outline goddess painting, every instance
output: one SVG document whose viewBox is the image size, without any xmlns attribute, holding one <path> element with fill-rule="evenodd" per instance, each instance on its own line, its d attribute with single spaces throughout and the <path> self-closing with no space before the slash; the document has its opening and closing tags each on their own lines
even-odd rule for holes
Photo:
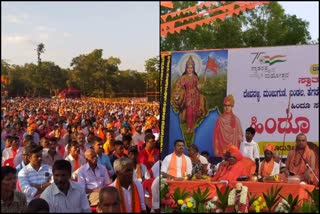
<svg viewBox="0 0 320 214">
<path fill-rule="evenodd" d="M 200 87 L 198 74 L 195 71 L 195 63 L 191 55 L 186 62 L 185 70 L 180 79 L 177 80 L 176 86 L 173 91 L 172 96 L 172 104 L 179 110 L 180 114 L 180 122 L 186 122 L 187 128 L 186 133 L 190 134 L 194 132 L 195 125 L 198 117 L 204 117 L 207 113 L 206 105 L 204 96 L 200 94 Z"/>
</svg>

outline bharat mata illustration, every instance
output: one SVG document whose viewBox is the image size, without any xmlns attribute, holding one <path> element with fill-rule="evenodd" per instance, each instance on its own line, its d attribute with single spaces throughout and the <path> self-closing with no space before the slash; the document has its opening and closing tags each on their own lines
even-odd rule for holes
<svg viewBox="0 0 320 214">
<path fill-rule="evenodd" d="M 196 128 L 200 128 L 202 121 L 209 115 L 211 111 L 223 112 L 223 99 L 226 95 L 227 79 L 227 50 L 218 50 L 216 51 L 183 52 L 177 52 L 172 54 L 171 81 L 171 94 L 170 101 L 174 112 L 179 114 L 180 126 L 184 139 L 188 145 L 192 144 Z"/>
</svg>

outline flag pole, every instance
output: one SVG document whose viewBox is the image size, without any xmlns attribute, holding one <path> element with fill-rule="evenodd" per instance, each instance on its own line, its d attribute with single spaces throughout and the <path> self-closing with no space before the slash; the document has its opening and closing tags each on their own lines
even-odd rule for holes
<svg viewBox="0 0 320 214">
<path fill-rule="evenodd" d="M 207 68 L 209 59 L 209 55 L 208 57 L 205 70 L 204 76 L 203 80 L 204 78 L 204 82 L 206 82 L 206 78 Z"/>
</svg>

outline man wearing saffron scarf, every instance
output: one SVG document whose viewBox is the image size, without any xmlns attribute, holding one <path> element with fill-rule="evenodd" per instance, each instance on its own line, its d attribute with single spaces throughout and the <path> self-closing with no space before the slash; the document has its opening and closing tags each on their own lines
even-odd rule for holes
<svg viewBox="0 0 320 214">
<path fill-rule="evenodd" d="M 224 98 L 224 113 L 217 119 L 216 124 L 214 129 L 213 140 L 214 155 L 217 157 L 222 157 L 223 153 L 229 145 L 234 145 L 238 148 L 240 148 L 240 143 L 241 143 L 243 139 L 243 135 L 240 121 L 238 117 L 231 111 L 234 106 L 235 101 L 232 95 L 228 95 L 228 96 Z"/>
<path fill-rule="evenodd" d="M 303 134 L 301 133 L 296 136 L 296 144 L 294 148 L 294 149 L 289 152 L 286 162 L 286 174 L 289 175 L 295 175 L 300 177 L 301 179 L 309 184 L 316 184 L 318 183 L 312 172 L 312 169 L 314 172 L 315 166 L 315 155 L 313 151 L 311 150 L 307 144 L 307 137 Z M 307 163 L 311 167 L 309 168 L 307 167 Z"/>
<path fill-rule="evenodd" d="M 279 165 L 280 164 L 275 161 L 274 160 L 273 156 L 275 148 L 274 144 L 266 144 L 264 148 L 264 154 L 265 158 L 260 164 L 259 171 L 259 175 L 263 176 L 261 177 L 272 176 L 278 174 L 280 169 Z"/>
<path fill-rule="evenodd" d="M 174 144 L 174 152 L 170 154 L 165 157 L 162 163 L 161 170 L 161 175 L 165 178 L 167 178 L 179 180 L 183 179 L 183 178 L 185 174 L 189 177 L 191 175 L 192 169 L 192 164 L 191 160 L 188 156 L 184 155 L 184 147 L 185 145 L 183 140 L 176 140 Z"/>
<path fill-rule="evenodd" d="M 159 160 L 160 158 L 160 152 L 158 148 L 156 146 L 155 136 L 153 134 L 149 133 L 147 134 L 146 134 L 144 139 L 146 147 L 140 151 L 138 158 L 139 162 L 144 164 L 147 168 L 149 172 L 149 174 L 152 173 L 151 169 L 155 162 Z"/>
<path fill-rule="evenodd" d="M 116 180 L 109 186 L 115 186 L 118 190 L 120 195 L 121 206 L 120 204 L 121 213 L 142 213 L 140 212 L 146 213 L 146 207 L 144 199 L 144 193 L 142 185 L 139 181 L 133 180 L 133 176 L 134 164 L 132 160 L 128 158 L 124 157 L 122 158 L 116 159 L 113 166 L 115 173 L 117 176 Z"/>
</svg>

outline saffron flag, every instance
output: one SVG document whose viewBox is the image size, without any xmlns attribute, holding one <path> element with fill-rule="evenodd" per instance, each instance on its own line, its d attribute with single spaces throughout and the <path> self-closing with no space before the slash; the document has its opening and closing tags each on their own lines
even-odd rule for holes
<svg viewBox="0 0 320 214">
<path fill-rule="evenodd" d="M 172 9 L 173 7 L 173 2 L 171 1 L 161 1 L 160 4 L 161 6 L 166 7 Z"/>
<path fill-rule="evenodd" d="M 206 65 L 206 69 L 209 69 L 210 70 L 217 75 L 218 73 L 217 69 L 219 66 L 215 61 L 215 60 L 209 57 L 208 56 L 208 60 Z"/>
</svg>

